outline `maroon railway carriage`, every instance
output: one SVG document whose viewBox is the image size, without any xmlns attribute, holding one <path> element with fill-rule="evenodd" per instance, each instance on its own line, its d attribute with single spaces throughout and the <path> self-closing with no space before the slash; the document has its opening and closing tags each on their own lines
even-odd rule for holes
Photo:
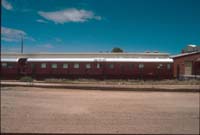
<svg viewBox="0 0 200 135">
<path fill-rule="evenodd" d="M 168 79 L 172 78 L 173 74 L 172 69 L 173 63 L 172 59 L 164 58 L 157 59 L 151 58 L 147 59 L 147 58 L 143 59 L 133 58 L 98 58 L 100 59 L 92 58 L 27 58 L 27 69 L 26 71 L 27 75 L 32 76 L 38 78 L 85 78 L 108 79 L 162 79 Z"/>
<path fill-rule="evenodd" d="M 2 69 L 2 77 L 7 79 L 12 78 L 19 78 L 23 76 L 31 76 L 38 79 L 51 78 L 67 78 L 71 79 L 80 78 L 84 78 L 107 79 L 169 79 L 173 77 L 173 60 L 168 58 L 20 58 L 18 59 L 10 58 L 0 60 L 2 61 L 1 67 Z"/>
<path fill-rule="evenodd" d="M 19 72 L 18 59 L 16 58 L 10 58 L 6 59 L 1 59 L 1 79 L 5 79 L 3 78 L 10 79 L 17 78 Z"/>
</svg>

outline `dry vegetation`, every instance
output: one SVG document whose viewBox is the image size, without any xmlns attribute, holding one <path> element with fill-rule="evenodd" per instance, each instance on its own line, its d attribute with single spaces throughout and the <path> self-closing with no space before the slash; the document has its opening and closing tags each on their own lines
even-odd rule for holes
<svg viewBox="0 0 200 135">
<path fill-rule="evenodd" d="M 114 80 L 103 80 L 87 79 L 77 79 L 73 80 L 67 79 L 56 79 L 52 78 L 50 79 L 46 79 L 43 81 L 50 83 L 62 83 L 79 84 L 97 84 L 95 83 L 102 84 L 109 84 L 113 85 L 117 84 L 118 85 L 120 84 L 127 85 L 125 84 L 130 85 L 163 85 L 161 84 L 166 85 L 200 85 L 200 80 L 182 80 L 182 81 L 174 79 L 170 80 L 161 80 L 157 81 L 153 80 L 145 80 L 147 81 L 141 80 L 131 80 L 133 79 L 127 80 L 122 80 L 118 79 Z"/>
</svg>

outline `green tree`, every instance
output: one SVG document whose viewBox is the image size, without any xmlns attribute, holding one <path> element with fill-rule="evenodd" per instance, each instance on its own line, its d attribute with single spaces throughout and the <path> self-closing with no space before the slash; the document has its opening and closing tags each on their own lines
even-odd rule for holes
<svg viewBox="0 0 200 135">
<path fill-rule="evenodd" d="M 117 47 L 114 47 L 111 52 L 124 52 L 121 48 Z"/>
</svg>

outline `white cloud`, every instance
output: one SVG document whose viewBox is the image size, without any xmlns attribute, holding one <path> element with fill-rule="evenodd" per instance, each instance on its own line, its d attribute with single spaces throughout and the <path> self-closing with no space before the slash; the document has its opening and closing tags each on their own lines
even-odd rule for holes
<svg viewBox="0 0 200 135">
<path fill-rule="evenodd" d="M 21 40 L 21 36 L 23 36 L 25 40 L 26 39 L 31 40 L 31 41 L 35 41 L 36 40 L 31 37 L 28 37 L 26 33 L 24 31 L 16 29 L 9 28 L 5 27 L 1 27 L 1 38 L 3 41 L 12 42 L 17 42 Z"/>
<path fill-rule="evenodd" d="M 69 9 L 59 11 L 49 12 L 47 12 L 39 11 L 38 14 L 48 20 L 50 20 L 57 24 L 59 23 L 62 24 L 68 22 L 84 22 L 89 20 L 90 19 L 101 20 L 101 17 L 100 16 L 96 16 L 92 11 L 83 10 L 83 9 L 80 10 L 73 8 Z"/>
<path fill-rule="evenodd" d="M 2 0 L 2 5 L 5 9 L 10 10 L 14 9 L 13 8 L 11 4 L 6 0 Z"/>
<path fill-rule="evenodd" d="M 49 23 L 47 21 L 40 19 L 39 19 L 35 21 L 38 21 L 36 22 L 43 23 Z"/>
</svg>

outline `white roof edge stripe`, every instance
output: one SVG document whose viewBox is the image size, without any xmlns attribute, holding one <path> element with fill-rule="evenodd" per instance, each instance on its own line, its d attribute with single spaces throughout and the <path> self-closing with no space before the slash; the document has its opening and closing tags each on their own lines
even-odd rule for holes
<svg viewBox="0 0 200 135">
<path fill-rule="evenodd" d="M 65 62 L 63 61 L 72 62 L 93 62 L 97 61 L 101 62 L 102 61 L 107 62 L 105 61 L 110 62 L 173 62 L 173 59 L 169 58 L 28 58 L 27 61 L 34 62 L 46 62 L 44 61 L 51 62 Z"/>
<path fill-rule="evenodd" d="M 18 58 L 1 58 L 1 61 L 4 62 L 17 62 L 18 60 Z"/>
</svg>

